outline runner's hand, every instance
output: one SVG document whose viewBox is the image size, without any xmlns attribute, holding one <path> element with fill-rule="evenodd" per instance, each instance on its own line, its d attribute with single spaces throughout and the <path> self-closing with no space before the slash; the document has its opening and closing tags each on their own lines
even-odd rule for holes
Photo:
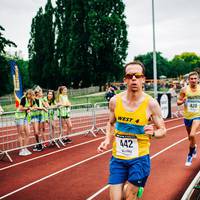
<svg viewBox="0 0 200 200">
<path fill-rule="evenodd" d="M 99 153 L 100 153 L 108 149 L 108 147 L 110 144 L 111 143 L 106 140 L 104 140 L 99 146 L 97 150 Z"/>
<path fill-rule="evenodd" d="M 145 135 L 146 134 L 152 136 L 154 132 L 154 130 L 153 125 L 148 125 L 144 126 Z"/>
</svg>

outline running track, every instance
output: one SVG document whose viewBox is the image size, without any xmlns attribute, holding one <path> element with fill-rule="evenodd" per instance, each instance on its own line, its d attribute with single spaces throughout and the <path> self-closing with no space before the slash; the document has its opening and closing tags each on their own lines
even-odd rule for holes
<svg viewBox="0 0 200 200">
<path fill-rule="evenodd" d="M 99 155 L 96 150 L 98 146 L 103 139 L 103 135 L 99 134 L 97 138 L 90 136 L 79 136 L 73 137 L 73 143 L 66 146 L 60 149 L 52 148 L 45 149 L 43 152 L 34 152 L 33 155 L 26 157 L 19 157 L 16 152 L 12 152 L 12 156 L 14 163 L 5 162 L 0 161 L 0 199 L 13 200 L 41 200 L 45 199 L 52 200 L 105 200 L 109 199 L 109 195 L 107 182 L 109 159 L 111 155 L 110 150 Z M 151 151 L 152 167 L 151 174 L 146 185 L 142 200 L 180 200 L 185 190 L 200 169 L 199 156 L 194 160 L 192 167 L 185 167 L 184 165 L 188 147 L 187 135 L 183 125 L 182 118 L 166 120 L 166 126 L 168 130 L 166 137 L 161 139 L 152 139 L 151 144 Z M 198 145 L 200 146 L 199 142 L 200 136 L 197 136 Z"/>
</svg>

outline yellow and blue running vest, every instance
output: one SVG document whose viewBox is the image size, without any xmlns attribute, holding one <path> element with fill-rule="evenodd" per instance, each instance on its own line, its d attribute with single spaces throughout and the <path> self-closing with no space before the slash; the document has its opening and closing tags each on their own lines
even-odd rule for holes
<svg viewBox="0 0 200 200">
<path fill-rule="evenodd" d="M 126 111 L 123 105 L 121 96 L 119 93 L 116 97 L 116 107 L 114 113 L 115 113 L 116 121 L 114 134 L 114 138 L 112 155 L 116 158 L 125 159 L 123 160 L 128 160 L 139 157 L 149 154 L 150 140 L 148 135 L 144 135 L 144 126 L 148 124 L 147 111 L 148 103 L 149 105 L 150 96 L 146 94 L 144 101 L 142 102 L 136 110 L 132 112 Z"/>
<path fill-rule="evenodd" d="M 193 92 L 190 88 L 190 86 L 188 86 L 186 87 L 186 91 L 185 95 L 186 97 L 186 101 L 184 105 L 184 110 L 183 115 L 185 119 L 193 119 L 199 117 L 200 117 L 200 86 L 198 85 L 197 84 L 197 88 L 195 92 Z"/>
</svg>

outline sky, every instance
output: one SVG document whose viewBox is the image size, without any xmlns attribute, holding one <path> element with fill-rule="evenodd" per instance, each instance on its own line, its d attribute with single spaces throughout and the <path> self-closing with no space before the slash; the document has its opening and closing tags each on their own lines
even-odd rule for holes
<svg viewBox="0 0 200 200">
<path fill-rule="evenodd" d="M 200 0 L 194 0 L 190 1 L 186 0 L 154 0 L 155 30 L 155 39 L 156 51 L 160 51 L 165 58 L 172 59 L 175 55 L 179 55 L 183 52 L 194 52 L 198 55 L 200 55 L 200 14 L 199 10 L 200 6 Z M 5 28 L 4 37 L 16 43 L 18 47 L 14 49 L 10 48 L 5 49 L 12 52 L 21 50 L 24 59 L 28 59 L 28 51 L 27 47 L 30 36 L 31 24 L 32 19 L 36 14 L 40 6 L 44 7 L 47 0 L 0 0 L 0 25 Z M 127 62 L 133 60 L 133 57 L 153 51 L 153 39 L 152 16 L 152 0 L 124 0 L 125 6 L 125 11 L 128 34 L 129 45 L 128 50 Z"/>
</svg>

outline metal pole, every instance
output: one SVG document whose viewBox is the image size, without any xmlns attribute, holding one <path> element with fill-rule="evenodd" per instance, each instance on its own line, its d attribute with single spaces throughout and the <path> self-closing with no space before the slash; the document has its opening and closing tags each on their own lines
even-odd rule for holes
<svg viewBox="0 0 200 200">
<path fill-rule="evenodd" d="M 152 17 L 153 33 L 153 69 L 154 85 L 154 98 L 158 99 L 157 98 L 157 72 L 156 57 L 156 52 L 155 37 L 155 26 L 154 11 L 154 0 L 152 0 Z"/>
</svg>

